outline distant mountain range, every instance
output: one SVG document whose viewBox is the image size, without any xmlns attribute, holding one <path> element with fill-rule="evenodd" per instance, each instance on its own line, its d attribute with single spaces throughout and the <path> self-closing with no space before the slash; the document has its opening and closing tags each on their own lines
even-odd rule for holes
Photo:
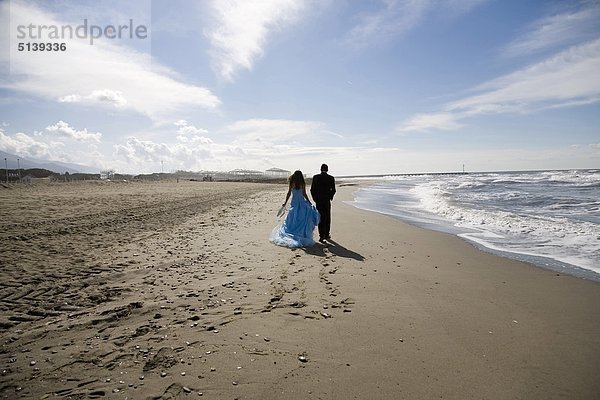
<svg viewBox="0 0 600 400">
<path fill-rule="evenodd" d="M 56 161 L 43 160 L 34 158 L 23 157 L 1 151 L 0 152 L 0 169 L 6 169 L 5 157 L 7 159 L 8 165 L 8 169 L 17 169 L 17 159 L 19 159 L 19 166 L 21 169 L 40 168 L 63 174 L 66 172 L 73 173 L 100 173 L 100 169 L 82 165 L 70 163 L 67 163 Z"/>
</svg>

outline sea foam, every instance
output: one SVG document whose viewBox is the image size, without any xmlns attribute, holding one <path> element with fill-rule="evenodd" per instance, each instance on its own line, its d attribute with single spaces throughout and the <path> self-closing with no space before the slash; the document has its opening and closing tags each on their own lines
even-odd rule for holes
<svg viewBox="0 0 600 400">
<path fill-rule="evenodd" d="M 600 170 L 594 170 L 494 173 L 479 173 L 447 175 L 388 176 L 371 186 L 356 191 L 354 206 L 395 216 L 407 222 L 427 228 L 452 233 L 488 249 L 543 266 L 559 270 L 568 269 L 578 275 L 600 280 Z"/>
</svg>

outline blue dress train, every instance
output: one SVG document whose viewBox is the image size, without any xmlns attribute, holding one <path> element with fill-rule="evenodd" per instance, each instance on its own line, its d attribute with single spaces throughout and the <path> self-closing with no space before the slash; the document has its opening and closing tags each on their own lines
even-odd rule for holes
<svg viewBox="0 0 600 400">
<path fill-rule="evenodd" d="M 284 221 L 273 230 L 271 234 L 270 241 L 277 245 L 291 248 L 308 247 L 314 245 L 313 234 L 316 225 L 318 225 L 320 218 L 319 214 L 315 207 L 308 202 L 304 197 L 302 189 L 292 189 L 290 208 Z"/>
</svg>

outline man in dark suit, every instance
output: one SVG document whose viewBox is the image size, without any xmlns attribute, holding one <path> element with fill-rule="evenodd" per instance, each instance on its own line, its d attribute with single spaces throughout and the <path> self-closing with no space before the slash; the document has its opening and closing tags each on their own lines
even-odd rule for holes
<svg viewBox="0 0 600 400">
<path fill-rule="evenodd" d="M 330 239 L 331 211 L 331 201 L 332 201 L 336 191 L 335 186 L 335 181 L 334 177 L 328 174 L 328 167 L 326 164 L 322 164 L 321 169 L 321 173 L 313 177 L 310 190 L 312 198 L 315 201 L 316 207 L 320 215 L 320 221 L 318 226 L 319 234 L 319 241 L 323 243 L 325 239 Z"/>
</svg>

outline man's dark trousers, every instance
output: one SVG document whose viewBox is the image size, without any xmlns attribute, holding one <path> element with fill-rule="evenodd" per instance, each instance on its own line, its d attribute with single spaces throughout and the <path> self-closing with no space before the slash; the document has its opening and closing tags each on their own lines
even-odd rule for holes
<svg viewBox="0 0 600 400">
<path fill-rule="evenodd" d="M 320 221 L 318 225 L 319 237 L 325 239 L 330 237 L 331 215 L 331 203 L 328 199 L 327 201 L 322 201 L 316 202 L 316 207 L 320 215 Z"/>
</svg>

